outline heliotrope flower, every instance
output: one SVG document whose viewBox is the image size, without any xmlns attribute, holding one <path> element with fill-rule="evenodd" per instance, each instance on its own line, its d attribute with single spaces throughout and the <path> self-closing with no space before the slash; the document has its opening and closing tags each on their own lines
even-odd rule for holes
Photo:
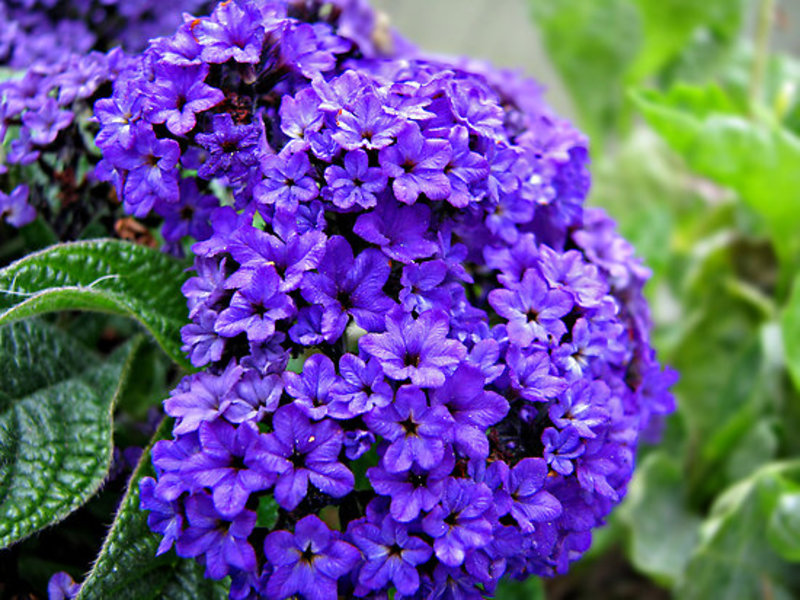
<svg viewBox="0 0 800 600">
<path fill-rule="evenodd" d="M 174 36 L 152 41 L 145 53 L 119 68 L 111 100 L 98 105 L 104 175 L 115 183 L 126 209 L 163 226 L 172 252 L 194 239 L 195 273 L 184 286 L 191 322 L 181 333 L 192 363 L 205 372 L 188 376 L 165 402 L 166 412 L 177 419 L 173 438 L 153 447 L 157 478 L 143 489 L 153 528 L 181 554 L 199 557 L 212 577 L 231 576 L 231 598 L 423 597 L 488 598 L 503 577 L 550 576 L 563 571 L 589 547 L 592 532 L 626 493 L 638 442 L 674 409 L 672 372 L 661 368 L 649 343 L 649 315 L 641 291 L 648 274 L 602 212 L 582 207 L 588 188 L 588 140 L 544 105 L 539 88 L 516 75 L 473 63 L 428 57 L 383 29 L 364 1 L 341 0 L 330 3 L 244 0 L 221 3 L 210 17 L 186 18 Z M 6 112 L 40 101 L 33 76 L 7 96 Z M 273 501 L 278 505 L 274 522 L 254 521 L 253 511 Z M 21 160 L 38 160 L 30 134 L 14 150 Z"/>
</svg>

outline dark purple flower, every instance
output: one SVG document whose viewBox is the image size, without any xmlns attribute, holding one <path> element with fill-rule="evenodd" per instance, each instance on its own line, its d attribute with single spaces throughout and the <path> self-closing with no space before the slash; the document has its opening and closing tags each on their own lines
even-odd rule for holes
<svg viewBox="0 0 800 600">
<path fill-rule="evenodd" d="M 361 350 L 377 358 L 388 377 L 397 380 L 411 379 L 414 384 L 423 387 L 438 387 L 444 384 L 446 378 L 466 355 L 466 348 L 456 340 L 448 339 L 449 320 L 443 311 L 432 310 L 422 313 L 416 320 L 409 314 L 394 312 L 386 316 L 386 332 L 381 334 L 373 333 L 366 335 L 359 340 L 359 346 Z"/>
<path fill-rule="evenodd" d="M 234 124 L 229 113 L 221 113 L 213 115 L 211 123 L 211 133 L 200 133 L 195 136 L 197 143 L 208 152 L 205 162 L 200 167 L 198 171 L 199 176 L 205 179 L 224 176 L 236 180 L 240 178 L 257 164 L 263 151 L 259 149 L 261 132 L 257 124 Z"/>
<path fill-rule="evenodd" d="M 325 179 L 329 186 L 322 191 L 327 191 L 333 204 L 342 209 L 349 209 L 356 205 L 362 208 L 371 208 L 377 204 L 376 194 L 384 189 L 387 183 L 387 177 L 379 167 L 370 167 L 368 156 L 363 150 L 357 149 L 346 154 L 343 163 L 343 167 L 336 165 L 329 166 L 325 172 Z"/>
<path fill-rule="evenodd" d="M 280 291 L 280 279 L 273 265 L 267 264 L 249 271 L 240 271 L 244 279 L 249 280 L 236 291 L 231 299 L 230 306 L 221 312 L 214 330 L 224 337 L 233 337 L 244 332 L 251 342 L 264 342 L 274 334 L 276 321 L 293 316 L 296 311 L 294 303 L 290 296 Z"/>
<path fill-rule="evenodd" d="M 450 182 L 451 192 L 447 199 L 450 204 L 458 208 L 464 208 L 476 197 L 470 190 L 472 185 L 485 179 L 489 172 L 488 162 L 479 154 L 471 150 L 469 144 L 469 133 L 466 127 L 456 126 L 449 132 L 448 139 L 452 149 L 452 154 L 449 161 L 443 169 Z"/>
<path fill-rule="evenodd" d="M 553 372 L 549 354 L 543 350 L 525 351 L 515 345 L 511 345 L 507 352 L 506 361 L 508 365 L 512 388 L 516 390 L 521 397 L 531 402 L 545 402 L 563 392 L 568 383 Z"/>
<path fill-rule="evenodd" d="M 236 385 L 234 389 L 229 396 L 229 401 L 223 415 L 229 421 L 235 423 L 242 423 L 246 421 L 253 421 L 258 422 L 262 421 L 265 415 L 273 413 L 278 407 L 283 391 L 283 384 L 281 379 L 278 375 L 272 374 L 263 375 L 253 370 L 248 370 Z"/>
<path fill-rule="evenodd" d="M 31 142 L 38 145 L 45 146 L 54 142 L 59 132 L 67 127 L 73 122 L 74 114 L 70 111 L 62 110 L 54 98 L 47 98 L 42 105 L 35 110 L 26 111 L 22 118 L 23 124 L 29 129 Z"/>
<path fill-rule="evenodd" d="M 253 6 L 232 1 L 220 3 L 209 18 L 198 19 L 191 27 L 191 32 L 202 48 L 201 59 L 210 63 L 224 63 L 231 59 L 239 63 L 258 63 L 261 57 L 262 45 L 265 33 L 257 9 Z"/>
<path fill-rule="evenodd" d="M 342 447 L 343 433 L 335 423 L 326 419 L 314 424 L 295 405 L 288 405 L 281 408 L 273 415 L 273 432 L 265 440 L 260 458 L 265 468 L 278 475 L 274 493 L 276 501 L 287 510 L 294 510 L 307 494 L 309 481 L 319 490 L 334 497 L 342 497 L 352 489 L 354 484 L 353 474 L 339 462 L 339 454 Z"/>
<path fill-rule="evenodd" d="M 332 387 L 338 379 L 333 363 L 330 358 L 322 354 L 314 354 L 303 362 L 301 373 L 285 372 L 283 376 L 286 391 L 294 400 L 294 404 L 308 417 L 313 420 L 320 420 L 328 414 L 328 405 L 331 400 L 330 393 Z"/>
<path fill-rule="evenodd" d="M 579 434 L 574 428 L 569 427 L 560 431 L 549 426 L 542 434 L 542 442 L 544 445 L 544 456 L 548 464 L 556 471 L 561 474 L 566 476 L 571 474 L 575 468 L 572 460 L 580 456 L 584 452 L 585 448 L 581 441 Z"/>
<path fill-rule="evenodd" d="M 206 493 L 199 493 L 189 496 L 185 503 L 187 526 L 177 541 L 176 550 L 179 556 L 186 557 L 205 556 L 206 576 L 215 579 L 221 579 L 230 573 L 233 568 L 252 572 L 256 567 L 256 554 L 247 540 L 256 523 L 256 513 L 246 509 L 231 518 L 225 518 L 216 509 L 210 495 Z"/>
<path fill-rule="evenodd" d="M 27 185 L 22 184 L 14 188 L 10 194 L 6 194 L 0 191 L 0 223 L 5 222 L 14 227 L 19 228 L 32 222 L 36 217 L 36 210 L 28 202 L 29 189 Z"/>
<path fill-rule="evenodd" d="M 389 263 L 381 253 L 373 249 L 365 250 L 355 258 L 348 242 L 342 236 L 333 236 L 328 241 L 325 254 L 318 268 L 318 272 L 306 275 L 302 287 L 303 297 L 309 302 L 322 305 L 324 309 L 322 327 L 322 332 L 337 338 L 341 335 L 347 325 L 347 314 L 352 315 L 357 325 L 368 331 L 379 331 L 383 329 L 385 314 L 395 306 L 382 290 L 388 278 L 391 270 Z"/>
<path fill-rule="evenodd" d="M 323 114 L 318 107 L 320 99 L 311 88 L 305 88 L 294 97 L 287 97 L 282 100 L 279 112 L 281 121 L 281 129 L 290 139 L 289 145 L 294 153 L 309 148 L 308 135 L 319 131 L 323 124 Z"/>
<path fill-rule="evenodd" d="M 186 134 L 196 126 L 196 114 L 207 110 L 220 103 L 225 98 L 222 91 L 205 83 L 209 70 L 208 66 L 192 66 L 188 67 L 168 65 L 164 65 L 153 87 L 148 90 L 148 100 L 146 112 L 149 121 L 155 124 L 164 123 L 169 131 L 175 135 L 181 136 Z"/>
<path fill-rule="evenodd" d="M 510 513 L 520 526 L 523 532 L 529 533 L 536 530 L 535 523 L 554 520 L 561 514 L 562 506 L 553 495 L 543 489 L 548 472 L 546 461 L 539 458 L 525 458 L 510 469 L 501 461 L 494 462 L 487 468 L 487 479 L 492 487 L 497 487 L 494 496 L 494 504 L 499 515 Z"/>
<path fill-rule="evenodd" d="M 421 204 L 405 207 L 390 201 L 381 201 L 374 211 L 359 216 L 352 231 L 368 242 L 377 244 L 388 257 L 406 264 L 410 263 L 417 259 L 428 258 L 437 251 L 437 245 L 429 239 L 428 231 L 431 215 L 430 207 Z"/>
<path fill-rule="evenodd" d="M 520 284 L 490 291 L 488 301 L 498 314 L 508 319 L 508 333 L 510 341 L 523 347 L 528 346 L 535 340 L 547 343 L 551 338 L 558 342 L 566 331 L 566 327 L 560 319 L 572 309 L 573 303 L 570 295 L 560 290 L 551 290 L 536 269 L 527 269 Z"/>
<path fill-rule="evenodd" d="M 450 182 L 443 170 L 452 156 L 452 150 L 447 140 L 433 139 L 426 139 L 416 124 L 411 122 L 398 135 L 397 144 L 381 149 L 379 155 L 380 164 L 386 174 L 393 179 L 392 188 L 397 199 L 406 204 L 413 204 L 421 194 L 432 200 L 442 200 L 448 197 L 451 191 Z"/>
<path fill-rule="evenodd" d="M 446 406 L 454 421 L 453 434 L 454 445 L 459 452 L 471 458 L 484 459 L 489 456 L 489 445 L 485 430 L 501 421 L 507 415 L 509 408 L 508 402 L 498 394 L 484 389 L 484 376 L 477 368 L 462 364 L 443 386 L 433 392 L 433 406 Z"/>
<path fill-rule="evenodd" d="M 417 387 L 408 385 L 400 388 L 392 404 L 364 415 L 363 420 L 371 430 L 391 443 L 383 454 L 382 465 L 388 471 L 395 473 L 407 471 L 415 464 L 425 469 L 431 469 L 443 459 L 447 444 L 451 441 L 453 433 L 453 421 L 445 406 L 429 406 L 424 392 Z"/>
<path fill-rule="evenodd" d="M 245 227 L 240 229 L 230 237 L 227 250 L 239 264 L 246 268 L 256 268 L 265 264 L 272 264 L 282 279 L 280 286 L 281 292 L 288 292 L 298 288 L 306 272 L 318 267 L 325 254 L 327 239 L 322 232 L 314 231 L 298 234 L 293 231 L 284 236 L 285 240 L 252 227 Z"/>
<path fill-rule="evenodd" d="M 190 376 L 184 389 L 177 389 L 164 403 L 165 410 L 169 415 L 179 419 L 173 431 L 177 435 L 197 430 L 201 422 L 214 420 L 224 412 L 230 400 L 230 393 L 243 374 L 243 369 L 232 360 L 220 375 L 203 372 Z"/>
<path fill-rule="evenodd" d="M 48 582 L 48 600 L 71 600 L 77 597 L 80 592 L 81 584 L 75 582 L 68 573 L 61 571 L 52 575 Z"/>
<path fill-rule="evenodd" d="M 403 121 L 383 110 L 382 102 L 374 93 L 367 92 L 360 95 L 356 101 L 342 110 L 336 117 L 337 129 L 332 138 L 345 149 L 350 151 L 362 148 L 370 150 L 375 150 L 387 147 L 394 142 L 398 133 L 403 127 Z"/>
<path fill-rule="evenodd" d="M 364 557 L 364 563 L 361 567 L 358 576 L 358 583 L 367 590 L 379 591 L 391 583 L 402 596 L 409 596 L 417 591 L 420 581 L 417 567 L 430 559 L 433 551 L 428 544 L 418 537 L 410 535 L 407 526 L 395 522 L 392 518 L 387 516 L 379 526 L 365 522 L 354 522 L 348 528 L 348 537 L 361 551 Z"/>
<path fill-rule="evenodd" d="M 339 369 L 340 375 L 330 389 L 331 402 L 328 408 L 328 414 L 336 419 L 350 418 L 387 406 L 392 402 L 394 395 L 393 389 L 386 381 L 378 360 L 373 358 L 365 362 L 353 354 L 344 354 L 339 361 Z"/>
<path fill-rule="evenodd" d="M 415 467 L 403 472 L 392 472 L 381 466 L 368 469 L 367 476 L 372 486 L 378 494 L 391 498 L 390 513 L 397 521 L 407 523 L 417 518 L 421 511 L 430 511 L 440 499 L 444 484 L 448 476 L 452 473 L 455 463 L 454 453 L 449 447 L 445 447 L 445 451 L 441 461 L 429 469 Z"/>
<path fill-rule="evenodd" d="M 607 385 L 600 380 L 589 381 L 583 380 L 577 380 L 550 406 L 548 413 L 553 424 L 561 430 L 571 426 L 582 438 L 594 438 L 597 434 L 593 429 L 606 421 L 608 414 L 605 407 L 609 399 L 610 391 Z"/>
<path fill-rule="evenodd" d="M 294 534 L 283 530 L 277 531 L 268 535 L 264 543 L 264 551 L 269 564 L 273 565 L 274 570 L 268 581 L 267 590 L 269 597 L 281 600 L 297 595 L 301 595 L 308 600 L 334 600 L 338 599 L 337 588 L 337 581 L 351 570 L 360 560 L 360 552 L 350 544 L 340 539 L 338 533 L 330 530 L 327 525 L 314 515 L 309 515 L 297 522 Z"/>
<path fill-rule="evenodd" d="M 319 188 L 317 183 L 311 175 L 312 171 L 308 156 L 304 151 L 291 154 L 284 150 L 280 154 L 266 156 L 261 167 L 265 178 L 255 188 L 254 195 L 258 202 L 264 205 L 274 205 L 280 211 L 291 213 L 296 211 L 299 203 L 309 201 L 317 197 L 319 193 Z"/>
<path fill-rule="evenodd" d="M 180 153 L 180 147 L 176 141 L 169 139 L 158 139 L 150 128 L 142 124 L 136 127 L 133 146 L 129 149 L 112 147 L 107 153 L 107 157 L 114 165 L 127 171 L 124 179 L 123 196 L 126 210 L 137 217 L 147 216 L 157 202 L 176 202 L 179 196 L 177 175 L 177 164 Z"/>
<path fill-rule="evenodd" d="M 486 516 L 492 505 L 492 495 L 488 487 L 481 483 L 451 478 L 446 481 L 441 500 L 422 521 L 423 530 L 434 539 L 434 550 L 437 557 L 443 564 L 454 567 L 462 565 L 468 550 L 486 545 L 491 540 L 492 526 Z"/>
<path fill-rule="evenodd" d="M 243 511 L 250 494 L 270 487 L 275 479 L 274 474 L 266 470 L 259 460 L 263 438 L 254 424 L 249 422 L 234 426 L 218 419 L 217 421 L 201 423 L 199 429 L 200 451 L 189 458 L 182 470 L 194 484 L 211 489 L 214 506 L 223 517 L 233 517 Z"/>
<path fill-rule="evenodd" d="M 149 476 L 140 481 L 139 487 L 140 493 L 140 505 L 143 510 L 148 510 L 148 525 L 152 531 L 159 533 L 163 536 L 155 555 L 158 556 L 168 551 L 180 535 L 183 529 L 183 516 L 177 501 L 171 500 L 166 500 L 158 496 L 156 492 L 156 481 Z"/>
</svg>

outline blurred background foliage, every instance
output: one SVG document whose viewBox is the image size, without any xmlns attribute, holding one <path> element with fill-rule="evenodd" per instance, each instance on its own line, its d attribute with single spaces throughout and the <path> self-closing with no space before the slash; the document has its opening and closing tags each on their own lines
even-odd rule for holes
<svg viewBox="0 0 800 600">
<path fill-rule="evenodd" d="M 545 583 L 507 584 L 498 593 L 498 598 L 645 598 L 781 600 L 800 597 L 800 338 L 800 59 L 800 2 L 793 0 L 508 0 L 467 3 L 456 20 L 452 2 L 398 4 L 378 1 L 405 34 L 432 50 L 487 56 L 506 66 L 522 66 L 553 89 L 548 98 L 560 113 L 571 115 L 591 138 L 594 182 L 591 203 L 606 208 L 654 273 L 647 290 L 651 302 L 657 348 L 663 360 L 681 371 L 678 413 L 668 420 L 661 444 L 644 448 L 625 503 L 597 535 L 591 552 L 564 578 Z M 525 31 L 520 21 L 527 10 L 536 31 Z M 430 19 L 418 17 L 432 3 Z"/>
</svg>

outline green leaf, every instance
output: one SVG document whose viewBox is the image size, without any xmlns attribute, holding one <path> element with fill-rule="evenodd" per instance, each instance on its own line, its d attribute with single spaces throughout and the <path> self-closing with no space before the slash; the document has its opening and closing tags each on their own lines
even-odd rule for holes
<svg viewBox="0 0 800 600">
<path fill-rule="evenodd" d="M 151 463 L 152 443 L 167 436 L 173 424 L 166 419 L 156 433 L 151 444 L 146 450 L 130 479 L 126 493 L 122 500 L 114 521 L 93 568 L 82 585 L 78 600 L 156 600 L 192 600 L 196 599 L 221 600 L 226 599 L 228 595 L 225 583 L 204 578 L 203 567 L 193 560 L 178 558 L 173 551 L 155 557 L 161 537 L 151 531 L 147 524 L 148 513 L 139 507 L 140 500 L 139 483 L 145 477 L 154 475 Z"/>
<path fill-rule="evenodd" d="M 143 325 L 173 360 L 187 369 L 192 368 L 181 351 L 180 328 L 187 322 L 187 309 L 180 288 L 186 277 L 185 264 L 153 249 L 117 240 L 93 240 L 55 245 L 40 252 L 29 255 L 0 271 L 0 325 L 43 313 L 66 310 L 88 310 L 118 314 L 135 319 Z"/>
<path fill-rule="evenodd" d="M 636 7 L 628 0 L 529 0 L 533 17 L 541 32 L 548 55 L 560 73 L 581 116 L 581 125 L 589 132 L 595 152 L 601 144 L 602 133 L 616 126 L 625 100 L 623 93 L 625 73 L 635 58 L 642 42 L 640 18 Z"/>
<path fill-rule="evenodd" d="M 800 276 L 797 276 L 794 281 L 791 293 L 782 315 L 781 320 L 781 327 L 787 364 L 788 369 L 793 381 L 796 389 L 800 391 Z"/>
<path fill-rule="evenodd" d="M 773 549 L 787 561 L 800 562 L 800 486 L 789 482 L 781 494 L 769 520 L 767 532 L 767 537 Z"/>
<path fill-rule="evenodd" d="M 767 597 L 777 600 L 789 600 L 796 597 L 800 587 L 800 573 L 776 554 L 767 539 L 767 520 L 778 504 L 783 490 L 800 476 L 800 463 L 796 461 L 787 463 L 771 463 L 764 466 L 750 477 L 730 488 L 717 499 L 708 518 L 702 525 L 700 543 L 693 554 L 682 579 L 675 590 L 675 597 L 685 600 L 745 600 Z"/>
<path fill-rule="evenodd" d="M 637 91 L 632 97 L 649 123 L 686 162 L 696 172 L 736 191 L 743 200 L 764 221 L 783 266 L 784 277 L 800 264 L 800 236 L 795 234 L 800 228 L 800 168 L 800 138 L 776 124 L 767 124 L 749 119 L 722 109 L 717 93 L 710 88 L 679 86 L 666 94 L 650 91 Z M 687 103 L 687 96 L 694 102 Z"/>
<path fill-rule="evenodd" d="M 649 455 L 637 469 L 624 504 L 619 509 L 619 518 L 628 527 L 628 556 L 635 567 L 662 584 L 671 584 L 679 578 L 697 541 L 701 518 L 686 509 L 686 491 L 680 466 L 664 452 L 656 452 Z"/>
<path fill-rule="evenodd" d="M 627 75 L 628 82 L 638 83 L 648 76 L 657 73 L 665 66 L 679 56 L 700 29 L 706 37 L 712 37 L 728 42 L 732 41 L 740 29 L 745 2 L 741 0 L 705 0 L 701 2 L 694 0 L 634 0 L 640 12 L 642 22 L 643 46 Z"/>
<path fill-rule="evenodd" d="M 104 362 L 58 330 L 36 321 L 31 320 L 0 328 L 0 548 L 4 548 L 63 518 L 86 502 L 100 487 L 109 469 L 112 453 L 112 414 L 115 403 L 130 374 L 130 365 L 141 343 L 141 337 L 125 346 Z"/>
</svg>

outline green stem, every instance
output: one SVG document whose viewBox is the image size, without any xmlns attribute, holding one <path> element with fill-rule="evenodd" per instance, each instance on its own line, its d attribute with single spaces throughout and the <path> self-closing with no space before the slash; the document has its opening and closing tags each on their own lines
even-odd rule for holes
<svg viewBox="0 0 800 600">
<path fill-rule="evenodd" d="M 758 12 L 754 52 L 750 81 L 749 94 L 750 107 L 751 113 L 755 113 L 756 109 L 762 98 L 762 93 L 769 54 L 770 38 L 775 10 L 775 0 L 760 0 Z"/>
</svg>

